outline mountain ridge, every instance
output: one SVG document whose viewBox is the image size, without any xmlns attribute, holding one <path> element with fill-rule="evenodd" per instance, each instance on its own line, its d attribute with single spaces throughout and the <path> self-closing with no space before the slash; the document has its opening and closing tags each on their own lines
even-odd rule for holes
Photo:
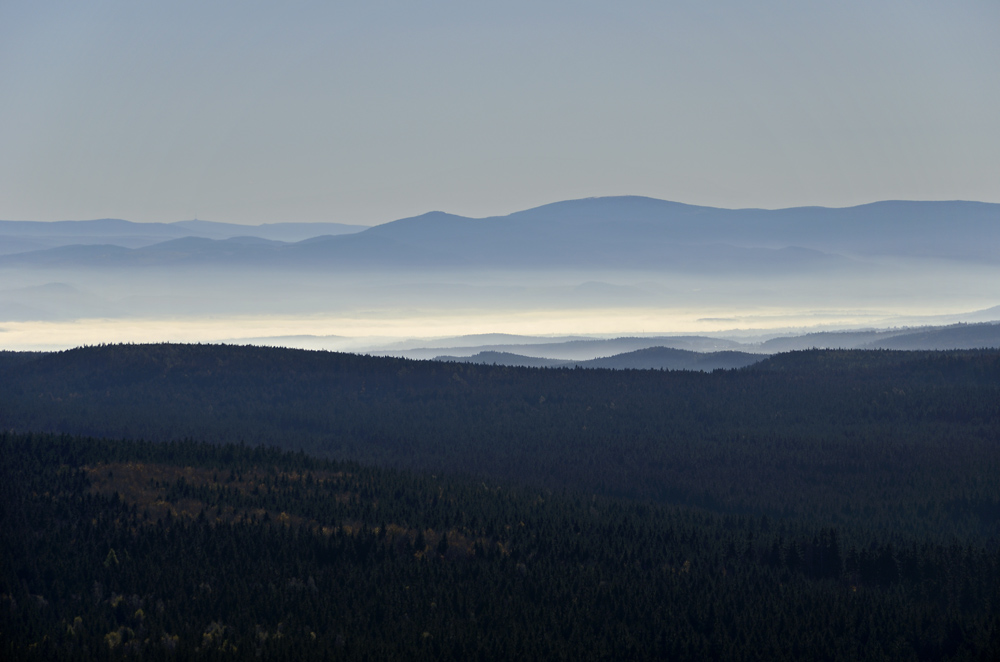
<svg viewBox="0 0 1000 662">
<path fill-rule="evenodd" d="M 638 196 L 617 196 L 556 202 L 502 216 L 475 218 L 434 211 L 347 233 L 323 232 L 329 224 L 293 224 L 298 232 L 322 233 L 292 241 L 274 236 L 284 224 L 253 226 L 226 226 L 225 237 L 203 237 L 224 242 L 240 235 L 287 242 L 287 246 L 272 246 L 268 252 L 220 257 L 229 246 L 203 250 L 202 260 L 248 261 L 259 267 L 312 266 L 326 268 L 443 268 L 648 269 L 662 271 L 791 273 L 805 270 L 862 269 L 870 256 L 930 257 L 1000 263 L 1000 204 L 962 201 L 882 201 L 846 208 L 800 207 L 772 210 L 704 207 Z M 86 252 L 64 251 L 53 255 L 46 249 L 0 257 L 0 264 L 26 266 L 34 264 L 92 265 Z M 189 221 L 175 224 L 152 224 L 144 230 L 169 227 L 172 232 L 217 227 L 209 222 Z M 138 232 L 141 224 L 109 219 L 113 227 Z M 126 265 L 138 260 L 122 252 L 115 260 Z M 191 255 L 177 258 L 190 263 Z"/>
<path fill-rule="evenodd" d="M 194 236 L 208 239 L 225 240 L 241 236 L 253 236 L 262 239 L 293 242 L 320 235 L 348 234 L 365 229 L 369 226 L 334 223 L 272 223 L 256 225 L 245 225 L 198 220 L 169 223 L 140 223 L 119 219 L 95 219 L 91 220 L 42 222 L 32 221 L 0 221 L 0 255 L 5 255 L 77 245 L 109 244 L 129 248 L 142 248 L 166 241 Z"/>
</svg>

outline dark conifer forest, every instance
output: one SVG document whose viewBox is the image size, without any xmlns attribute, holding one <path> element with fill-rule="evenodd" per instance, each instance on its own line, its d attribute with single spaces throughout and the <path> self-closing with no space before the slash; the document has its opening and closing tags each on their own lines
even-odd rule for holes
<svg viewBox="0 0 1000 662">
<path fill-rule="evenodd" d="M 781 354 L 740 370 L 710 372 L 503 367 L 253 347 L 169 344 L 100 346 L 55 353 L 0 353 L 0 656 L 4 659 L 346 659 L 996 660 L 1000 652 L 1000 352 L 805 351 Z"/>
</svg>

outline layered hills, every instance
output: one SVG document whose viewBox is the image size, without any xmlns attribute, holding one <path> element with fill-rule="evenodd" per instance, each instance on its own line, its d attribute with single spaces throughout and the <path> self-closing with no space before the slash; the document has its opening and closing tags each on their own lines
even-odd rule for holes
<svg viewBox="0 0 1000 662">
<path fill-rule="evenodd" d="M 711 208 L 632 196 L 564 201 L 503 216 L 474 219 L 437 211 L 368 228 L 330 224 L 278 224 L 250 227 L 196 221 L 171 224 L 129 224 L 123 221 L 64 222 L 60 224 L 0 223 L 0 234 L 13 238 L 0 265 L 138 266 L 200 263 L 251 264 L 261 267 L 386 268 L 494 268 L 645 269 L 700 272 L 772 272 L 861 267 L 855 258 L 869 256 L 929 257 L 994 262 L 1000 254 L 1000 205 L 987 203 L 891 201 L 840 209 L 810 207 L 776 210 Z M 92 237 L 76 243 L 115 245 L 120 249 L 75 246 L 66 239 L 59 248 L 31 251 L 27 241 L 52 241 L 57 237 Z M 272 242 L 237 240 L 242 235 Z M 150 239 L 165 236 L 174 241 L 154 242 Z"/>
<path fill-rule="evenodd" d="M 517 342 L 483 340 L 475 350 L 410 345 L 405 355 L 413 358 L 462 357 L 485 351 L 570 361 L 586 361 L 658 346 L 684 350 L 765 353 L 808 347 L 898 347 L 917 326 L 996 321 L 1000 289 L 1000 205 L 968 202 L 883 202 L 842 209 L 726 210 L 638 197 L 611 197 L 565 201 L 497 217 L 471 218 L 436 212 L 366 228 L 319 224 L 234 225 L 205 222 L 138 224 L 112 220 L 50 223 L 0 222 L 0 338 L 8 349 L 53 349 L 106 340 L 169 339 L 217 341 L 244 337 L 319 348 L 393 352 L 393 341 L 484 331 L 591 337 L 683 331 L 693 338 L 711 333 L 713 339 L 621 342 L 603 347 L 568 346 L 522 350 Z M 944 329 L 905 341 L 913 348 L 995 347 L 993 329 Z M 797 341 L 747 335 L 748 330 L 778 329 L 883 329 L 882 335 L 809 337 Z M 135 331 L 109 338 L 97 327 L 116 319 L 136 320 Z M 25 250 L 35 240 L 49 242 L 41 250 Z M 309 341 L 312 336 L 347 339 L 337 342 Z M 721 338 L 725 330 L 742 332 Z"/>
<path fill-rule="evenodd" d="M 783 335 L 760 341 L 740 341 L 724 337 L 686 336 L 626 337 L 610 339 L 574 339 L 557 342 L 526 342 L 489 345 L 416 348 L 394 352 L 400 356 L 447 361 L 533 367 L 571 367 L 625 369 L 709 370 L 737 368 L 752 364 L 771 354 L 798 350 L 825 349 L 940 350 L 1000 348 L 1000 322 L 888 329 L 875 329 Z"/>
<path fill-rule="evenodd" d="M 0 255 L 11 254 L 77 245 L 108 245 L 129 248 L 139 248 L 176 239 L 195 237 L 216 240 L 223 240 L 239 237 L 253 237 L 283 242 L 294 242 L 321 235 L 336 235 L 361 231 L 368 226 L 334 223 L 272 223 L 253 226 L 196 220 L 167 223 L 139 223 L 118 219 L 99 219 L 97 220 L 44 222 L 22 221 L 0 221 Z"/>
<path fill-rule="evenodd" d="M 718 369 L 732 369 L 754 364 L 763 359 L 763 356 L 734 351 L 712 352 L 704 353 L 659 346 L 655 346 L 612 356 L 579 361 L 552 359 L 525 356 L 507 352 L 483 351 L 467 357 L 458 357 L 443 355 L 435 358 L 440 361 L 488 364 L 531 367 L 570 368 L 642 369 L 675 370 L 693 370 L 710 371 Z"/>
</svg>

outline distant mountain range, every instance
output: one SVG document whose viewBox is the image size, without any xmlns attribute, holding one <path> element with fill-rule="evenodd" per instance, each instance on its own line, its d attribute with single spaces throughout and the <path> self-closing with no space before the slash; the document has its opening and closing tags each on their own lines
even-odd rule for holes
<svg viewBox="0 0 1000 662">
<path fill-rule="evenodd" d="M 773 210 L 700 207 L 642 197 L 607 197 L 560 202 L 504 216 L 476 219 L 435 212 L 367 228 L 334 224 L 279 224 L 244 226 L 196 221 L 167 224 L 139 224 L 113 220 L 46 223 L 0 221 L 0 266 L 109 267 L 192 265 L 244 265 L 259 268 L 385 269 L 440 268 L 481 269 L 625 269 L 727 274 L 746 272 L 783 274 L 863 268 L 865 259 L 875 256 L 924 257 L 1000 263 L 1000 204 L 969 202 L 923 202 L 889 201 L 847 208 L 807 207 Z"/>
<path fill-rule="evenodd" d="M 899 350 L 938 350 L 996 348 L 1000 347 L 1000 322 L 960 324 L 937 327 L 924 327 L 901 329 L 812 333 L 799 336 L 775 338 L 759 344 L 760 352 L 775 353 L 808 349 L 876 349 Z"/>
<path fill-rule="evenodd" d="M 678 349 L 656 346 L 606 357 L 582 361 L 570 361 L 529 357 L 506 352 L 484 351 L 468 357 L 437 356 L 435 360 L 442 361 L 531 367 L 570 368 L 641 369 L 711 371 L 717 369 L 730 369 L 748 366 L 763 360 L 766 356 L 733 351 L 703 353 Z"/>
<path fill-rule="evenodd" d="M 168 223 L 137 223 L 119 219 L 100 219 L 98 220 L 45 222 L 23 221 L 0 221 L 0 255 L 37 251 L 68 246 L 104 245 L 135 249 L 153 245 L 172 240 L 193 237 L 216 240 L 224 240 L 240 237 L 253 237 L 281 242 L 296 242 L 322 235 L 337 235 L 359 232 L 369 226 L 334 223 L 273 223 L 253 226 L 197 220 Z"/>
<path fill-rule="evenodd" d="M 249 226 L 201 221 L 144 224 L 112 219 L 47 223 L 0 221 L 0 347 L 29 349 L 58 348 L 65 328 L 73 339 L 99 337 L 110 320 L 137 319 L 148 336 L 194 333 L 203 342 L 251 335 L 263 343 L 404 355 L 412 358 L 467 357 L 489 351 L 557 361 L 590 361 L 658 347 L 695 352 L 772 353 L 813 347 L 949 349 L 999 346 L 996 327 L 945 327 L 956 322 L 987 322 L 1000 319 L 1000 309 L 987 309 L 1000 301 L 1000 204 L 969 202 L 883 202 L 842 209 L 726 210 L 638 197 L 608 197 L 559 202 L 503 216 L 476 219 L 435 212 L 371 227 L 304 223 Z M 556 331 L 565 337 L 525 339 L 500 335 L 469 337 L 452 342 L 395 344 L 399 335 L 436 335 L 443 329 Z M 756 330 L 777 327 L 854 328 L 860 323 L 901 328 L 775 337 Z M 597 329 L 615 329 L 627 334 L 688 329 L 704 335 L 604 339 L 580 336 Z M 84 326 L 39 328 L 33 322 L 60 324 L 85 320 Z M 641 366 L 673 366 L 649 355 Z M 114 333 L 141 333 L 116 325 Z M 733 329 L 724 339 L 709 332 Z M 937 315 L 962 309 L 976 313 Z"/>
<path fill-rule="evenodd" d="M 778 337 L 757 343 L 701 336 L 664 336 L 641 338 L 591 339 L 544 343 L 511 343 L 465 347 L 456 343 L 452 348 L 416 348 L 386 353 L 407 358 L 531 367 L 571 367 L 629 369 L 711 370 L 736 368 L 752 364 L 771 354 L 808 349 L 956 350 L 990 348 L 1000 348 L 1000 322 L 900 329 L 827 332 Z"/>
<path fill-rule="evenodd" d="M 753 364 L 773 354 L 812 349 L 955 350 L 1000 348 L 1000 322 L 889 329 L 875 329 L 786 335 L 762 341 L 741 341 L 730 338 L 686 335 L 675 336 L 625 337 L 609 339 L 571 337 L 551 338 L 505 334 L 485 334 L 455 337 L 433 342 L 410 341 L 378 347 L 360 345 L 357 340 L 338 336 L 294 336 L 229 339 L 226 343 L 354 352 L 424 360 L 531 367 L 570 367 L 624 369 L 710 370 L 738 368 Z M 993 312 L 1000 316 L 1000 307 Z"/>
<path fill-rule="evenodd" d="M 656 347 L 666 348 L 694 353 L 715 352 L 729 350 L 744 350 L 746 345 L 732 340 L 700 336 L 655 336 L 651 337 L 625 337 L 610 339 L 575 339 L 525 343 L 513 337 L 504 343 L 467 346 L 456 344 L 450 347 L 436 347 L 414 348 L 385 353 L 413 359 L 428 359 L 457 360 L 475 355 L 490 357 L 501 356 L 517 356 L 522 359 L 535 358 L 575 364 Z M 515 365 L 536 365 L 527 363 L 518 363 Z"/>
</svg>

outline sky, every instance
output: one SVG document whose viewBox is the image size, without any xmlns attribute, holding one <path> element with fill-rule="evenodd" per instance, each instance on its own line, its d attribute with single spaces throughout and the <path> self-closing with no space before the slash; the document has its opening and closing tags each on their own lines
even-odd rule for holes
<svg viewBox="0 0 1000 662">
<path fill-rule="evenodd" d="M 369 2 L 72 1 L 0 0 L 0 219 L 45 221 L 112 217 L 144 222 L 201 219 L 240 223 L 323 221 L 375 224 L 436 209 L 476 217 L 503 214 L 562 199 L 631 194 L 723 207 L 846 206 L 885 199 L 960 199 L 1000 202 L 1000 4 L 996 0 L 820 2 L 645 1 Z"/>
</svg>

